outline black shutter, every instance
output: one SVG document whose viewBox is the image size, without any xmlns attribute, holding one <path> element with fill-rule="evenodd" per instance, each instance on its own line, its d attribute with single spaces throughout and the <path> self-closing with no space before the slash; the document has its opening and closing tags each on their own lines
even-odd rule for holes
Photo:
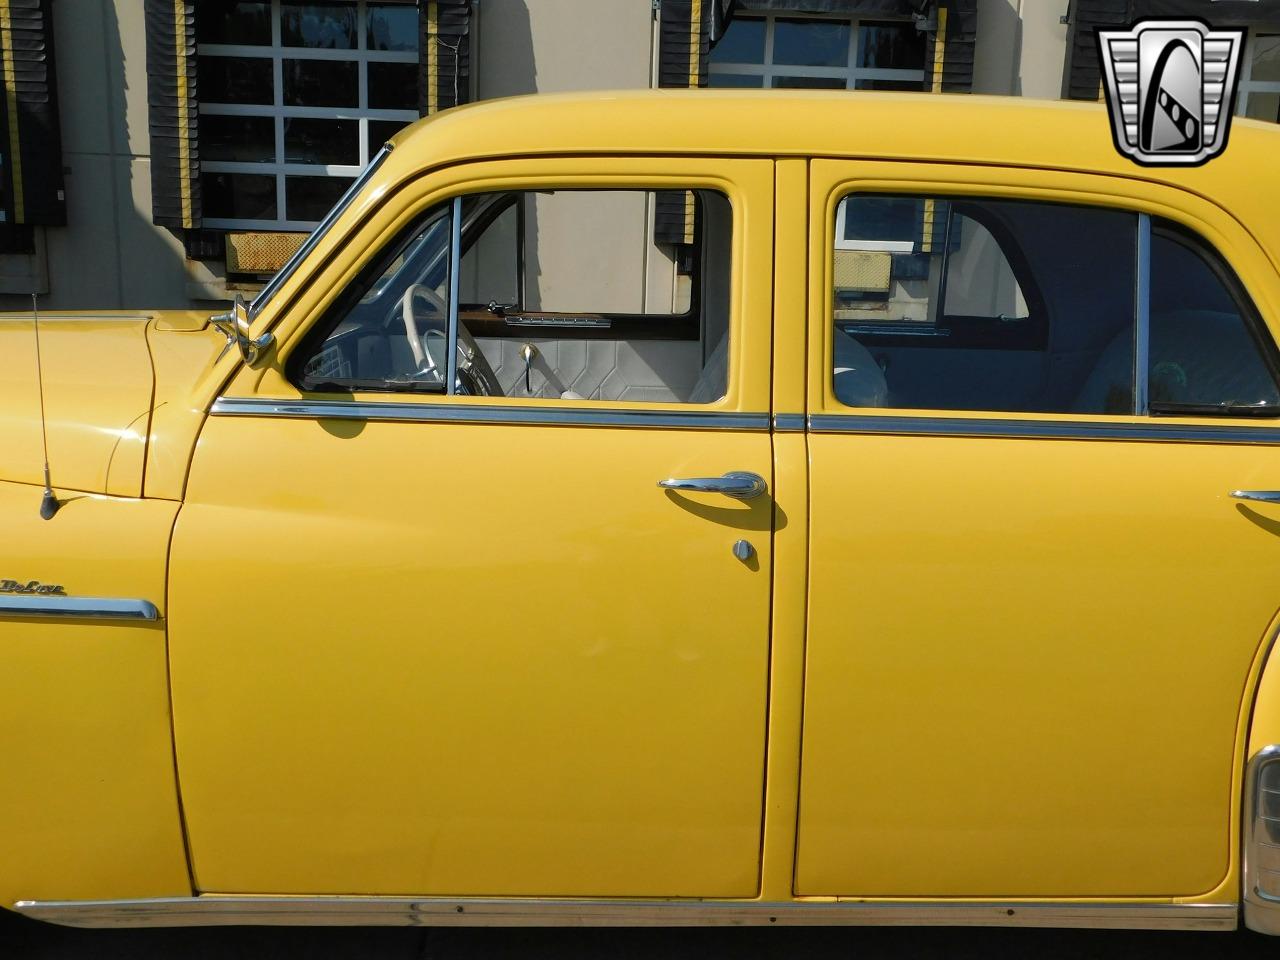
<svg viewBox="0 0 1280 960">
<path fill-rule="evenodd" d="M 940 0 L 928 24 L 932 29 L 927 32 L 924 87 L 925 91 L 968 93 L 972 90 L 975 51 L 977 31 L 977 0 Z"/>
<path fill-rule="evenodd" d="M 723 23 L 723 11 L 718 9 L 720 0 L 663 0 L 660 7 L 659 54 L 659 86 L 664 88 L 683 89 L 702 87 L 707 84 L 707 61 L 711 45 L 711 30 Z M 656 192 L 654 235 L 658 244 L 684 246 L 693 244 L 696 231 L 697 206 L 693 194 L 687 191 L 664 190 Z"/>
<path fill-rule="evenodd" d="M 470 98 L 470 59 L 472 12 L 471 0 L 423 0 L 420 6 L 420 64 L 423 81 L 420 86 L 420 113 L 424 116 L 468 102 Z"/>
<path fill-rule="evenodd" d="M 936 0 L 737 0 L 735 8 L 744 11 L 787 12 L 840 15 L 858 19 L 888 17 L 893 19 L 922 15 Z"/>
<path fill-rule="evenodd" d="M 1101 98 L 1102 72 L 1096 40 L 1096 30 L 1100 28 L 1128 27 L 1133 17 L 1130 0 L 1072 0 L 1069 13 L 1070 25 L 1067 42 L 1062 91 L 1062 98 L 1095 101 Z"/>
<path fill-rule="evenodd" d="M 66 216 L 61 145 L 57 100 L 50 0 L 10 0 L 0 5 L 0 56 L 3 60 L 2 141 L 4 224 L 10 229 L 27 225 L 66 225 Z"/>
<path fill-rule="evenodd" d="M 201 221 L 200 168 L 198 146 L 198 103 L 195 22 L 195 0 L 145 0 L 145 12 L 153 218 L 154 224 L 180 229 L 199 228 Z"/>
<path fill-rule="evenodd" d="M 1199 17 L 1205 19 L 1215 27 L 1265 27 L 1274 30 L 1280 27 L 1280 0 L 1214 0 L 1210 5 L 1201 0 L 1134 0 L 1132 14 L 1134 20 L 1150 17 Z"/>
<path fill-rule="evenodd" d="M 691 88 L 706 86 L 706 62 L 710 44 L 706 29 L 708 18 L 703 13 L 704 0 L 663 0 L 660 9 L 659 65 L 659 88 Z M 704 3 L 708 10 L 713 6 L 710 0 Z"/>
<path fill-rule="evenodd" d="M 940 0 L 926 23 L 926 42 L 924 91 L 946 93 L 969 93 L 972 89 L 977 14 L 975 0 Z M 915 254 L 930 254 L 941 251 L 944 244 L 949 207 L 946 202 L 929 199 L 920 202 Z"/>
</svg>

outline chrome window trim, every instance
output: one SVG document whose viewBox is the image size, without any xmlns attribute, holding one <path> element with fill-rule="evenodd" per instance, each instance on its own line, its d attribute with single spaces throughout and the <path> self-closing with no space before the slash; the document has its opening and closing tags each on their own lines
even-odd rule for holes
<svg viewBox="0 0 1280 960">
<path fill-rule="evenodd" d="M 702 411 L 685 412 L 544 407 L 513 407 L 472 404 L 347 401 L 294 401 L 251 398 L 219 398 L 212 406 L 210 415 L 314 419 L 345 419 L 371 421 L 549 425 L 756 431 L 768 431 L 770 424 L 769 414 Z"/>
<path fill-rule="evenodd" d="M 1280 427 L 1210 426 L 1163 423 L 1157 421 L 1141 424 L 1033 420 L 923 417 L 880 415 L 815 414 L 809 417 L 810 431 L 816 433 L 849 433 L 890 435 L 963 436 L 987 438 L 1097 440 L 1239 444 L 1280 444 Z"/>
<path fill-rule="evenodd" d="M 249 317 L 251 322 L 257 318 L 299 266 L 329 232 L 337 221 L 372 178 L 393 150 L 395 145 L 389 141 L 374 155 L 365 169 L 355 180 L 319 224 L 286 262 L 283 268 L 270 279 L 249 306 Z"/>
<path fill-rule="evenodd" d="M 14 909 L 28 917 L 69 926 L 92 927 L 134 927 L 188 925 L 301 924 L 326 925 L 504 926 L 517 925 L 562 926 L 842 925 L 955 926 L 1233 930 L 1237 925 L 1238 905 L 1155 902 L 1123 904 L 1010 901 L 932 903 L 847 901 L 795 902 L 664 900 L 498 899 L 382 897 L 303 897 L 202 895 L 198 897 L 86 901 L 17 901 Z"/>
<path fill-rule="evenodd" d="M 74 597 L 54 595 L 0 595 L 0 619 L 42 619 L 46 618 L 100 621 L 155 621 L 159 619 L 159 612 L 155 605 L 148 600 L 119 598 Z"/>
<path fill-rule="evenodd" d="M 1246 926 L 1256 932 L 1272 935 L 1280 935 L 1280 898 L 1269 895 L 1259 889 L 1257 874 L 1259 870 L 1256 846 L 1264 841 L 1260 838 L 1257 808 L 1257 793 L 1263 768 L 1280 760 L 1280 745 L 1274 744 L 1262 748 L 1249 760 L 1246 771 L 1243 822 L 1242 872 L 1244 893 L 1243 913 Z"/>
<path fill-rule="evenodd" d="M 452 206 L 449 264 L 449 296 L 446 335 L 446 394 L 453 395 L 457 393 L 457 349 L 459 330 L 459 304 L 462 216 L 462 197 L 458 196 L 453 199 Z"/>
<path fill-rule="evenodd" d="M 1145 416 L 1149 411 L 1149 369 L 1151 261 L 1151 248 L 1152 236 L 1150 215 L 1139 213 L 1136 246 L 1135 326 L 1134 375 L 1134 415 Z"/>
<path fill-rule="evenodd" d="M 776 414 L 773 419 L 774 430 L 778 432 L 803 432 L 806 428 L 807 422 L 805 414 Z"/>
</svg>

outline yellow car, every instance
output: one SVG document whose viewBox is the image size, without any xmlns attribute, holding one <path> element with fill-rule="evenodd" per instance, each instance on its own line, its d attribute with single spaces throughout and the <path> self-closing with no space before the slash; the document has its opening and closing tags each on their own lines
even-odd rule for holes
<svg viewBox="0 0 1280 960">
<path fill-rule="evenodd" d="M 1267 661 L 1280 621 L 1280 130 L 1239 120 L 1223 156 L 1195 169 L 1142 168 L 1116 153 L 1103 107 L 907 94 L 699 91 L 596 94 L 492 102 L 445 113 L 397 136 L 257 301 L 214 319 L 186 312 L 8 315 L 0 322 L 3 560 L 0 576 L 0 904 L 36 918 L 73 925 L 264 923 L 559 924 L 967 924 L 1280 929 L 1280 667 Z"/>
</svg>

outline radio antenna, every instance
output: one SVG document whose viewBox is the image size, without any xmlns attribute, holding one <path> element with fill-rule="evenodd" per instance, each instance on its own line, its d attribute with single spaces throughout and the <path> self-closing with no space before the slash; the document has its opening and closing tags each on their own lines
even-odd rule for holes
<svg viewBox="0 0 1280 960">
<path fill-rule="evenodd" d="M 40 345 L 39 322 L 37 295 L 32 293 L 33 321 L 36 352 L 37 380 L 39 399 L 43 465 L 44 488 L 40 508 L 40 516 L 45 520 L 51 519 L 59 510 L 61 503 L 54 494 L 51 486 L 47 439 L 47 428 L 43 386 L 42 363 Z"/>
</svg>

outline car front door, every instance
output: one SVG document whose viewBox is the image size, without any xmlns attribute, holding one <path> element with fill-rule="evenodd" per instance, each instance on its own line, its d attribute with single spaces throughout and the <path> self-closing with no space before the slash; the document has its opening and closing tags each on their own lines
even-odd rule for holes
<svg viewBox="0 0 1280 960">
<path fill-rule="evenodd" d="M 768 426 L 771 336 L 772 162 L 762 160 L 610 159 L 486 162 L 409 181 L 352 231 L 276 323 L 277 350 L 230 381 L 201 434 L 172 548 L 170 628 L 177 759 L 194 873 L 200 891 L 261 893 L 740 897 L 758 890 L 769 634 L 772 510 L 771 441 Z M 676 211 L 678 241 L 655 211 Z"/>
<path fill-rule="evenodd" d="M 1235 901 L 1236 802 L 1250 682 L 1280 606 L 1280 515 L 1274 506 L 1232 494 L 1280 487 L 1274 342 L 1280 299 L 1274 269 L 1249 235 L 1217 207 L 1177 191 L 1110 178 L 1019 171 L 824 162 L 812 164 L 810 345 L 811 587 L 797 866 L 798 893 L 868 897 L 1213 897 Z"/>
</svg>

